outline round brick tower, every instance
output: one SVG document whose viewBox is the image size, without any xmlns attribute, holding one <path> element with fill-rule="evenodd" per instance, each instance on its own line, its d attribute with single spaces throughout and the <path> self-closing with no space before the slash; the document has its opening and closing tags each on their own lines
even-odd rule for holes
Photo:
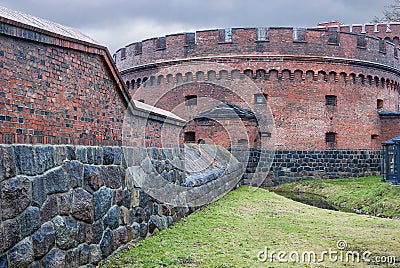
<svg viewBox="0 0 400 268">
<path fill-rule="evenodd" d="M 117 51 L 114 58 L 129 91 L 134 94 L 139 86 L 146 81 L 151 88 L 134 97 L 146 103 L 157 94 L 157 86 L 161 83 L 182 83 L 191 79 L 208 81 L 228 79 L 238 73 L 248 75 L 262 91 L 272 112 L 276 126 L 277 150 L 369 149 L 379 149 L 383 135 L 378 111 L 383 110 L 397 112 L 399 108 L 399 68 L 398 49 L 394 43 L 361 33 L 338 31 L 338 27 L 316 29 L 292 28 L 241 28 L 200 31 L 193 33 L 185 33 L 150 39 L 131 44 Z M 197 64 L 202 61 L 222 63 L 222 69 L 199 69 L 185 73 L 174 73 L 171 67 L 186 64 Z M 162 109 L 173 110 L 172 101 L 156 103 Z M 185 92 L 174 95 L 176 102 L 185 102 Z M 194 95 L 198 89 L 188 88 L 187 95 Z M 160 76 L 159 72 L 168 68 L 170 73 Z M 213 93 L 215 97 L 224 100 L 224 94 Z M 360 27 L 367 29 L 371 31 L 370 27 Z M 354 26 L 352 30 L 358 29 Z"/>
</svg>

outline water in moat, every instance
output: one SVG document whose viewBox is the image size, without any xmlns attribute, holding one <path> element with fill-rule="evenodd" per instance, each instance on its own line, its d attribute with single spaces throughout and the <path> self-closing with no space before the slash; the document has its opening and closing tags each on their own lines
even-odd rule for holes
<svg viewBox="0 0 400 268">
<path fill-rule="evenodd" d="M 324 209 L 334 210 L 335 211 L 349 212 L 356 213 L 352 210 L 348 209 L 338 206 L 327 201 L 323 196 L 315 194 L 302 192 L 283 191 L 279 190 L 279 191 L 272 188 L 269 188 L 268 190 L 285 197 L 298 202 L 310 205 L 316 207 Z"/>
</svg>

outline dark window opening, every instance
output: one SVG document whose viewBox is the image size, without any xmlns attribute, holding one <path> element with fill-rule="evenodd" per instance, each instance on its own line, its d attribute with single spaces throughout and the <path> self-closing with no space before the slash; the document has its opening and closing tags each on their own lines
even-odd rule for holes
<svg viewBox="0 0 400 268">
<path fill-rule="evenodd" d="M 377 99 L 377 109 L 383 109 L 383 100 L 381 99 Z"/>
<path fill-rule="evenodd" d="M 326 133 L 325 137 L 325 141 L 328 143 L 332 144 L 336 143 L 336 138 L 337 134 L 333 132 L 330 132 Z"/>
<path fill-rule="evenodd" d="M 184 142 L 187 143 L 195 143 L 196 139 L 195 138 L 195 132 L 185 132 L 184 135 Z"/>
<path fill-rule="evenodd" d="M 326 95 L 325 98 L 325 104 L 328 106 L 337 106 L 337 96 L 333 95 Z"/>
<path fill-rule="evenodd" d="M 253 71 L 249 69 L 248 69 L 244 71 L 244 74 L 249 77 L 252 78 L 253 78 Z"/>
<path fill-rule="evenodd" d="M 197 95 L 187 95 L 189 96 L 185 96 L 186 104 L 188 106 L 198 105 L 197 104 Z"/>
<path fill-rule="evenodd" d="M 372 134 L 371 136 L 371 140 L 374 140 L 378 139 L 379 135 L 375 134 Z"/>
<path fill-rule="evenodd" d="M 267 94 L 254 94 L 254 103 L 257 104 L 266 104 L 267 102 Z"/>
<path fill-rule="evenodd" d="M 386 41 L 384 40 L 379 40 L 379 52 L 382 53 L 386 53 Z"/>
<path fill-rule="evenodd" d="M 144 103 L 145 101 L 143 99 L 139 99 L 138 101 Z"/>
<path fill-rule="evenodd" d="M 198 144 L 205 144 L 205 140 L 201 139 L 199 139 L 198 142 Z"/>
</svg>

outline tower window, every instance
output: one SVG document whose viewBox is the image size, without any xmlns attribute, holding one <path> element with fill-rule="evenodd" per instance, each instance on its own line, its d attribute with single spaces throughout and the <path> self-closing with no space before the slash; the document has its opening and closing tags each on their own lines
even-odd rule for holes
<svg viewBox="0 0 400 268">
<path fill-rule="evenodd" d="M 383 100 L 381 99 L 377 99 L 377 109 L 383 109 Z"/>
<path fill-rule="evenodd" d="M 189 96 L 185 96 L 186 104 L 188 106 L 192 106 L 197 105 L 197 96 L 195 95 L 187 95 Z"/>
<path fill-rule="evenodd" d="M 326 142 L 331 144 L 336 143 L 336 138 L 337 134 L 333 132 L 328 132 L 327 134 L 326 132 L 325 139 Z"/>
<path fill-rule="evenodd" d="M 337 106 L 337 96 L 333 95 L 326 95 L 325 98 L 325 104 L 328 106 Z"/>
<path fill-rule="evenodd" d="M 195 138 L 195 132 L 185 132 L 184 135 L 184 142 L 187 143 L 195 143 L 196 139 Z"/>
</svg>

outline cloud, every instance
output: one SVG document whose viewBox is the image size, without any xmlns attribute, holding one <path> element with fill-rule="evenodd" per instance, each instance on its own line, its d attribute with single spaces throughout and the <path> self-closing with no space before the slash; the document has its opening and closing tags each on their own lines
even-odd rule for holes
<svg viewBox="0 0 400 268">
<path fill-rule="evenodd" d="M 0 5 L 73 27 L 78 29 L 109 48 L 112 54 L 117 49 L 135 41 L 157 36 L 163 36 L 167 34 L 206 29 L 235 27 L 275 26 L 313 27 L 320 22 L 336 20 L 346 23 L 366 23 L 371 21 L 374 16 L 380 16 L 382 12 L 394 0 L 304 0 L 300 1 L 296 0 L 273 1 L 265 0 L 130 0 L 70 0 L 66 1 L 48 0 L 0 0 Z"/>
<path fill-rule="evenodd" d="M 156 20 L 149 18 L 135 18 L 133 19 L 126 19 L 119 24 L 115 24 L 106 28 L 92 27 L 84 27 L 80 30 L 86 33 L 99 43 L 108 47 L 112 55 L 116 50 L 131 43 L 154 37 L 166 35 L 179 32 L 192 32 L 198 29 L 194 26 L 181 23 L 162 23 Z"/>
</svg>

